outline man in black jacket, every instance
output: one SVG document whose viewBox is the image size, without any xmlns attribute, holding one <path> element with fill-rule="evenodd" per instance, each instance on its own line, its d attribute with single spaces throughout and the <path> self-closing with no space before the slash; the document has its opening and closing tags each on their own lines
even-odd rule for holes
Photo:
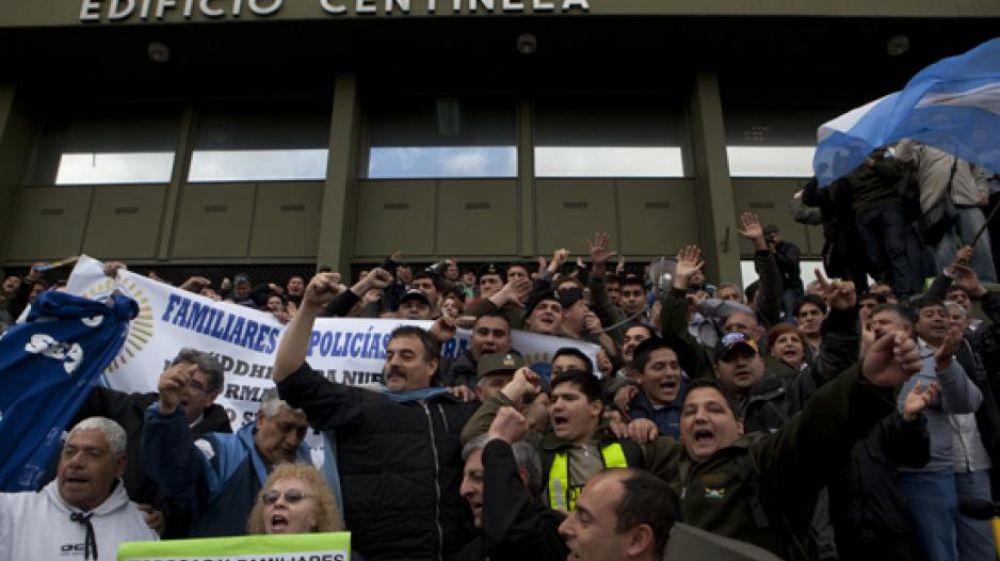
<svg viewBox="0 0 1000 561">
<path fill-rule="evenodd" d="M 547 508 L 535 499 L 541 487 L 541 461 L 533 446 L 522 440 L 528 429 L 528 421 L 511 406 L 499 410 L 487 433 L 476 437 L 462 448 L 465 462 L 464 476 L 460 491 L 472 509 L 475 526 L 481 533 L 461 551 L 454 561 L 496 561 L 511 560 L 522 561 L 526 559 L 560 561 L 565 560 L 568 552 L 564 542 L 557 531 L 565 516 L 561 513 Z"/>
<path fill-rule="evenodd" d="M 470 539 L 471 515 L 458 491 L 462 476 L 460 431 L 475 409 L 476 403 L 464 403 L 451 396 L 444 388 L 431 386 L 440 355 L 438 341 L 426 331 L 414 326 L 397 327 L 389 336 L 385 351 L 384 386 L 379 392 L 337 384 L 313 372 L 305 360 L 310 349 L 315 319 L 325 307 L 335 315 L 350 308 L 371 288 L 384 288 L 393 280 L 387 271 L 377 267 L 352 288 L 341 292 L 332 273 L 318 273 L 306 288 L 301 307 L 289 324 L 278 348 L 273 376 L 282 399 L 305 412 L 310 425 L 327 433 L 327 444 L 336 443 L 336 466 L 342 483 L 345 521 L 353 540 L 352 546 L 369 561 L 406 559 L 425 560 L 449 558 Z"/>
</svg>

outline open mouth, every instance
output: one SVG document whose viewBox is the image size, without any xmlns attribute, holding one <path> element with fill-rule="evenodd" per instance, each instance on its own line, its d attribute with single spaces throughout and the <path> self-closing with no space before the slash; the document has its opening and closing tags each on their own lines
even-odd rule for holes
<svg viewBox="0 0 1000 561">
<path fill-rule="evenodd" d="M 85 477 L 79 476 L 66 476 L 63 480 L 67 483 L 77 485 L 83 485 L 88 483 L 89 479 Z"/>
<path fill-rule="evenodd" d="M 276 533 L 280 533 L 286 531 L 289 525 L 288 520 L 284 515 L 280 514 L 273 514 L 271 520 L 272 532 Z"/>
<path fill-rule="evenodd" d="M 660 383 L 659 387 L 664 390 L 669 390 L 671 391 L 677 388 L 678 384 L 676 380 L 665 380 Z"/>
<path fill-rule="evenodd" d="M 714 435 L 711 430 L 705 429 L 699 429 L 694 432 L 693 437 L 695 444 L 707 444 L 711 443 L 714 439 Z"/>
<path fill-rule="evenodd" d="M 568 426 L 569 422 L 568 416 L 560 415 L 552 415 L 552 425 L 554 430 Z"/>
</svg>

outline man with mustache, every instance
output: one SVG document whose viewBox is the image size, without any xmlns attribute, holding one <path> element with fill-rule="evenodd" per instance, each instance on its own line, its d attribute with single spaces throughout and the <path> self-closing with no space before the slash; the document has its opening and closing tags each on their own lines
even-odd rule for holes
<svg viewBox="0 0 1000 561">
<path fill-rule="evenodd" d="M 302 407 L 311 426 L 326 433 L 328 444 L 336 444 L 335 464 L 341 482 L 346 525 L 352 532 L 352 546 L 369 560 L 438 559 L 451 557 L 471 538 L 471 512 L 459 493 L 463 467 L 459 432 L 476 407 L 474 403 L 461 402 L 442 387 L 431 385 L 440 361 L 439 341 L 427 331 L 415 326 L 401 326 L 392 331 L 385 346 L 384 386 L 375 391 L 345 386 L 314 373 L 305 360 L 310 351 L 314 320 L 325 307 L 342 316 L 371 288 L 382 288 L 392 281 L 389 274 L 378 267 L 348 290 L 340 291 L 331 275 L 319 273 L 307 285 L 300 310 L 288 325 L 277 352 L 273 376 L 281 397 L 296 407 Z"/>
</svg>

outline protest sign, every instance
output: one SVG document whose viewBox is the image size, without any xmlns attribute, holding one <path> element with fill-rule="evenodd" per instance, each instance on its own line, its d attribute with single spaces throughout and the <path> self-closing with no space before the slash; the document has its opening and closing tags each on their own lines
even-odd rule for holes
<svg viewBox="0 0 1000 561">
<path fill-rule="evenodd" d="M 350 561 L 350 532 L 333 532 L 283 535 L 258 535 L 250 536 L 123 543 L 118 548 L 117 561 Z"/>
</svg>

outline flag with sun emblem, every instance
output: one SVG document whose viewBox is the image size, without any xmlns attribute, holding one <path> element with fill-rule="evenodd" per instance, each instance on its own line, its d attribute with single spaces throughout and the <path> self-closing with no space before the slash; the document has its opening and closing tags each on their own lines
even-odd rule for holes
<svg viewBox="0 0 1000 561">
<path fill-rule="evenodd" d="M 90 392 L 100 374 L 116 356 L 124 343 L 129 322 L 139 311 L 133 299 L 115 294 L 106 303 L 49 290 L 38 297 L 24 322 L 6 331 L 0 339 L 0 459 L 0 491 L 17 491 L 37 489 L 67 424 Z"/>
</svg>

